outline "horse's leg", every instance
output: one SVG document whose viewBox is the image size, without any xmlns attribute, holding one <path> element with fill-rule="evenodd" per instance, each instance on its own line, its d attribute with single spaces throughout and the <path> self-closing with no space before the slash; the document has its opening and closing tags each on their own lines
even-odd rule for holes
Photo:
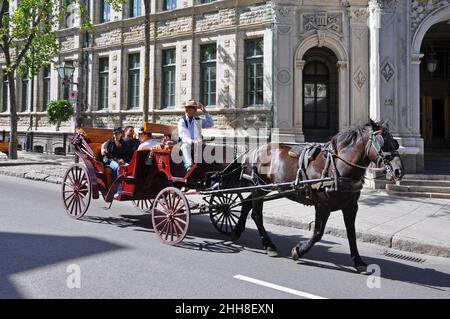
<svg viewBox="0 0 450 319">
<path fill-rule="evenodd" d="M 241 208 L 241 214 L 237 223 L 231 236 L 233 241 L 237 241 L 240 237 L 243 232 L 244 232 L 247 218 L 249 213 L 252 208 L 252 203 L 251 199 L 252 195 L 250 195 L 246 198 L 245 198 Z"/>
<path fill-rule="evenodd" d="M 257 227 L 259 233 L 262 240 L 263 245 L 266 252 L 270 257 L 274 257 L 278 256 L 277 249 L 269 237 L 264 227 L 263 222 L 263 205 L 264 201 L 261 199 L 257 200 L 253 200 L 252 211 L 251 216 L 255 223 Z M 259 197 L 263 195 L 263 193 L 255 193 L 254 197 Z"/>
<path fill-rule="evenodd" d="M 291 252 L 292 257 L 295 261 L 302 257 L 303 255 L 311 249 L 314 244 L 321 240 L 324 233 L 325 227 L 331 211 L 324 210 L 320 210 L 316 207 L 315 216 L 315 223 L 313 236 L 305 243 L 301 244 L 301 242 L 294 247 Z"/>
<path fill-rule="evenodd" d="M 357 246 L 355 226 L 355 222 L 358 209 L 358 204 L 355 200 L 342 210 L 348 239 L 350 248 L 351 257 L 357 271 L 360 273 L 367 274 L 367 266 L 362 259 L 359 254 Z"/>
</svg>

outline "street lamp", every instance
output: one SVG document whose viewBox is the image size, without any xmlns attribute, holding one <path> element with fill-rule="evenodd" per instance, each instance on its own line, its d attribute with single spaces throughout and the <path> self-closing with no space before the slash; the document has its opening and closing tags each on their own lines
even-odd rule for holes
<svg viewBox="0 0 450 319">
<path fill-rule="evenodd" d="M 72 81 L 73 73 L 74 75 L 75 67 L 71 64 L 70 64 L 65 61 L 60 64 L 60 65 L 56 67 L 58 74 L 62 81 L 63 86 L 66 86 L 73 85 L 77 86 L 77 92 L 79 83 Z M 79 101 L 78 97 L 78 93 L 76 99 L 75 116 L 76 114 L 75 121 L 75 129 L 80 126 L 81 126 L 82 122 L 81 118 Z"/>
<path fill-rule="evenodd" d="M 63 85 L 66 86 L 70 84 L 74 84 L 76 83 L 71 83 L 71 80 L 73 76 L 75 69 L 75 67 L 71 64 L 66 63 L 66 61 L 64 61 L 61 65 L 57 66 L 56 69 L 60 78 L 63 80 Z"/>
<path fill-rule="evenodd" d="M 63 86 L 73 85 L 77 86 L 77 90 L 75 110 L 75 125 L 74 132 L 76 132 L 77 128 L 81 127 L 82 123 L 80 108 L 78 90 L 79 92 L 79 83 L 72 81 L 73 76 L 75 69 L 74 64 L 69 64 L 65 61 L 60 65 L 56 67 L 58 74 L 62 81 Z M 79 162 L 78 156 L 75 156 L 75 163 Z M 64 149 L 64 154 L 66 154 L 66 149 Z"/>
</svg>

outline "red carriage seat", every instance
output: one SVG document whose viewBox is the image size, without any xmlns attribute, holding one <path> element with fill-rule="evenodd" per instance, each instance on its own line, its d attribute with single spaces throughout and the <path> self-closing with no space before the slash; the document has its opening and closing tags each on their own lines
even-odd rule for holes
<svg viewBox="0 0 450 319">
<path fill-rule="evenodd" d="M 112 169 L 105 165 L 102 161 L 101 148 L 102 144 L 112 137 L 112 129 L 96 128 L 80 128 L 79 133 L 83 134 L 86 141 L 91 149 L 94 156 L 95 161 L 93 163 L 96 169 L 100 174 L 104 174 L 106 178 L 107 186 L 108 187 L 112 184 L 113 180 L 113 173 Z"/>
</svg>

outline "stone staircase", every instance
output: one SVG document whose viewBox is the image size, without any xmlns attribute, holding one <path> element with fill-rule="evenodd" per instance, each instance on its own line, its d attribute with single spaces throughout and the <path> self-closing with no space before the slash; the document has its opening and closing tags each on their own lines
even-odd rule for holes
<svg viewBox="0 0 450 319">
<path fill-rule="evenodd" d="M 389 194 L 414 197 L 441 198 L 450 199 L 450 148 L 443 148 L 441 149 L 425 149 L 425 174 L 413 174 L 405 175 L 403 179 L 395 184 L 386 184 L 386 190 Z"/>
<path fill-rule="evenodd" d="M 387 193 L 394 195 L 414 197 L 441 198 L 450 199 L 450 175 L 414 175 L 405 175 L 403 179 L 395 184 L 387 184 L 386 189 Z"/>
</svg>

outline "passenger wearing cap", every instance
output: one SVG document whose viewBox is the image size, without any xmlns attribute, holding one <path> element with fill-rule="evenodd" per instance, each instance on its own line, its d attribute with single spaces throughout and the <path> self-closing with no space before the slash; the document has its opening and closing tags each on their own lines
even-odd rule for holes
<svg viewBox="0 0 450 319">
<path fill-rule="evenodd" d="M 113 129 L 113 137 L 106 142 L 102 146 L 101 154 L 103 155 L 103 162 L 113 170 L 114 180 L 119 176 L 120 165 L 125 164 L 125 159 L 127 156 L 127 150 L 122 137 L 123 133 L 121 126 Z M 120 184 L 118 190 L 120 192 Z"/>
<path fill-rule="evenodd" d="M 214 121 L 211 115 L 206 110 L 205 106 L 201 103 L 194 100 L 190 100 L 185 103 L 185 114 L 178 120 L 178 132 L 181 143 L 181 149 L 183 157 L 183 160 L 186 171 L 190 169 L 193 164 L 191 153 L 192 144 L 200 143 L 202 142 L 201 129 L 213 127 Z M 197 116 L 197 107 L 204 113 L 205 117 L 202 119 Z"/>
<path fill-rule="evenodd" d="M 139 130 L 139 140 L 141 144 L 139 146 L 137 150 L 139 151 L 142 150 L 150 150 L 159 144 L 158 143 L 158 142 L 153 139 L 152 138 L 152 133 L 147 131 L 145 131 L 144 127 L 141 127 Z"/>
</svg>

